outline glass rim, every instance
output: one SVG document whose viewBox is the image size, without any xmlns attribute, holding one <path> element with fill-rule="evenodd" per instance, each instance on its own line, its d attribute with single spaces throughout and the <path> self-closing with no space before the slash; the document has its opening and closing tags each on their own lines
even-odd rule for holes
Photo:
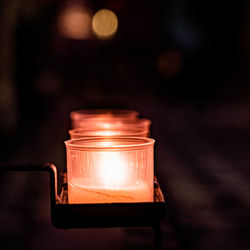
<svg viewBox="0 0 250 250">
<path fill-rule="evenodd" d="M 70 118 L 73 119 L 81 119 L 81 117 L 90 117 L 96 115 L 112 116 L 113 114 L 114 118 L 117 114 L 117 118 L 120 117 L 137 117 L 139 116 L 139 112 L 135 110 L 125 109 L 81 109 L 77 110 L 74 110 L 70 112 Z"/>
<path fill-rule="evenodd" d="M 92 130 L 92 129 L 96 130 L 99 129 L 99 130 L 106 129 L 123 129 L 121 128 L 133 130 L 134 126 L 135 127 L 142 129 L 149 129 L 152 124 L 151 120 L 147 118 L 140 118 L 128 119 L 126 120 L 119 117 L 96 118 L 92 117 L 92 118 L 88 117 L 86 118 L 82 118 L 73 120 L 73 122 L 78 122 L 82 125 L 75 126 L 74 125 L 72 129 L 80 129 L 80 128 Z"/>
<path fill-rule="evenodd" d="M 81 128 L 76 128 L 68 130 L 69 135 L 72 136 L 77 136 L 86 135 L 87 138 L 90 134 L 91 137 L 112 137 L 116 136 L 117 137 L 122 137 L 126 136 L 127 137 L 136 137 L 137 135 L 141 135 L 149 132 L 149 130 L 147 128 L 139 127 L 134 128 L 134 127 L 127 129 L 129 128 L 123 127 L 119 127 L 121 128 L 111 128 L 103 129 L 95 128 L 97 129 Z M 118 132 L 118 134 L 108 135 L 101 135 L 102 132 Z M 100 135 L 94 133 L 96 132 L 100 132 Z M 119 134 L 119 132 L 123 133 L 125 134 Z"/>
<path fill-rule="evenodd" d="M 72 149 L 85 151 L 92 150 L 100 151 L 113 150 L 133 150 L 146 148 L 150 147 L 154 145 L 155 141 L 153 138 L 141 137 L 110 137 L 98 136 L 96 137 L 85 137 L 78 139 L 73 139 L 64 141 L 65 145 L 66 145 L 66 149 Z M 118 144 L 110 146 L 109 144 L 105 145 L 105 144 L 100 144 L 102 143 L 103 142 L 115 142 Z M 97 142 L 101 145 L 90 144 L 86 143 L 89 142 Z M 127 142 L 126 144 L 124 143 Z"/>
</svg>

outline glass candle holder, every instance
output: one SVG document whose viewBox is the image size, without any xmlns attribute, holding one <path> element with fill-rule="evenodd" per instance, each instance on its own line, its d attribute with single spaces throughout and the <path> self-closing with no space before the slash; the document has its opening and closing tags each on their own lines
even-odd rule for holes
<svg viewBox="0 0 250 250">
<path fill-rule="evenodd" d="M 86 137 L 95 137 L 99 136 L 104 137 L 102 136 L 113 137 L 147 137 L 148 135 L 148 131 L 140 128 L 124 129 L 108 129 L 98 130 L 92 129 L 76 128 L 78 129 L 73 129 L 68 131 L 70 136 L 70 139 L 78 139 Z"/>
<path fill-rule="evenodd" d="M 99 136 L 118 137 L 149 137 L 151 121 L 148 119 L 135 119 L 137 120 L 122 122 L 124 121 L 118 121 L 114 120 L 110 121 L 94 122 L 86 122 L 84 127 L 72 129 L 68 131 L 69 135 L 70 135 L 70 139 L 79 139 L 85 137 L 95 137 Z"/>
<path fill-rule="evenodd" d="M 114 138 L 108 137 L 92 137 L 82 139 L 65 141 L 67 154 L 68 202 L 71 203 L 120 203 L 143 202 L 153 202 L 153 189 L 154 167 L 153 163 L 154 149 L 154 140 L 149 138 L 129 137 L 118 137 Z"/>
<path fill-rule="evenodd" d="M 129 131 L 135 129 L 144 131 L 145 134 L 146 132 L 146 137 L 149 137 L 150 135 L 150 131 L 151 125 L 152 123 L 150 119 L 142 118 L 136 118 L 138 119 L 123 121 L 113 121 L 112 123 L 108 123 L 106 122 L 105 126 L 108 127 L 110 127 L 116 129 L 122 128 L 122 130 L 127 131 L 125 130 Z"/>
<path fill-rule="evenodd" d="M 96 109 L 90 110 L 92 109 L 87 109 L 85 110 L 77 110 L 73 111 L 70 113 L 71 125 L 72 128 L 76 128 L 83 127 L 87 119 L 90 121 L 92 120 L 92 122 L 96 121 L 113 120 L 131 120 L 135 119 L 139 116 L 138 112 L 134 110 L 118 109 Z"/>
<path fill-rule="evenodd" d="M 83 137 L 96 136 L 114 136 L 141 137 L 149 137 L 150 134 L 151 120 L 147 119 L 139 118 L 141 119 L 136 119 L 128 121 L 116 120 L 118 119 L 108 120 L 98 121 L 90 119 L 86 119 L 82 125 L 82 127 L 69 130 L 68 132 L 70 136 L 71 139 L 78 139 Z"/>
</svg>

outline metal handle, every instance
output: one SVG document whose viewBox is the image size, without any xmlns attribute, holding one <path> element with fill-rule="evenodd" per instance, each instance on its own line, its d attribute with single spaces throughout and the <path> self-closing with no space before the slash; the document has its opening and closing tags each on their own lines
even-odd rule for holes
<svg viewBox="0 0 250 250">
<path fill-rule="evenodd" d="M 12 172 L 13 171 L 20 171 L 24 172 L 29 171 L 27 172 L 33 171 L 35 172 L 46 171 L 49 173 L 50 177 L 50 192 L 51 204 L 51 208 L 53 208 L 56 203 L 59 199 L 57 191 L 57 170 L 55 166 L 51 163 L 46 163 L 42 164 L 36 163 L 0 163 L 0 171 Z"/>
</svg>

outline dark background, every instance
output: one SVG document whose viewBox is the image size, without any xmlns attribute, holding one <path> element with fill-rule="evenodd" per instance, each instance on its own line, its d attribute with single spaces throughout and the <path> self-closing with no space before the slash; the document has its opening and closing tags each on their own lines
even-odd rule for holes
<svg viewBox="0 0 250 250">
<path fill-rule="evenodd" d="M 156 139 L 155 152 L 156 164 L 155 168 L 167 198 L 167 215 L 163 223 L 163 249 L 249 249 L 250 224 L 250 172 L 249 168 L 250 110 L 249 64 L 250 54 L 250 21 L 249 17 L 250 7 L 247 1 L 227 1 L 165 0 L 159 1 L 105 0 L 101 1 L 3 0 L 0 4 L 0 127 L 1 149 L 0 160 L 4 162 L 20 161 L 53 162 L 61 173 L 65 168 L 65 154 L 64 141 L 68 138 L 67 131 L 70 127 L 69 112 L 75 109 L 88 108 L 125 108 L 138 110 L 142 116 L 152 119 L 152 137 Z M 26 173 L 10 174 L 2 173 L 0 177 L 0 240 L 5 249 L 152 249 L 153 232 L 148 228 L 136 228 L 57 230 L 51 225 L 49 207 L 49 182 L 45 175 Z M 86 40 L 77 40 L 64 37 L 58 30 L 57 22 L 63 8 L 72 4 L 85 4 L 94 14 L 98 9 L 107 8 L 113 10 L 119 19 L 118 30 L 112 39 L 104 41 L 93 36 Z"/>
</svg>

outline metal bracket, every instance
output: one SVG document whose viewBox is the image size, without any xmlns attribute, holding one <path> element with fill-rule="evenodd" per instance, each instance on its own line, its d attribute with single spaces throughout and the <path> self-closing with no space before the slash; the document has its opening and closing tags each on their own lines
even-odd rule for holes
<svg viewBox="0 0 250 250">
<path fill-rule="evenodd" d="M 165 200 L 159 184 L 156 177 L 154 181 L 154 202 L 136 203 L 118 203 L 96 204 L 68 204 L 67 199 L 67 192 L 66 173 L 64 176 L 64 183 L 59 193 L 57 191 L 57 168 L 51 163 L 40 164 L 28 163 L 9 163 L 5 164 L 0 164 L 0 171 L 45 171 L 49 173 L 50 179 L 51 216 L 52 224 L 57 228 L 62 228 L 66 229 L 73 228 L 107 227 L 141 226 L 148 226 L 156 228 L 160 225 L 160 221 L 165 217 Z"/>
</svg>

